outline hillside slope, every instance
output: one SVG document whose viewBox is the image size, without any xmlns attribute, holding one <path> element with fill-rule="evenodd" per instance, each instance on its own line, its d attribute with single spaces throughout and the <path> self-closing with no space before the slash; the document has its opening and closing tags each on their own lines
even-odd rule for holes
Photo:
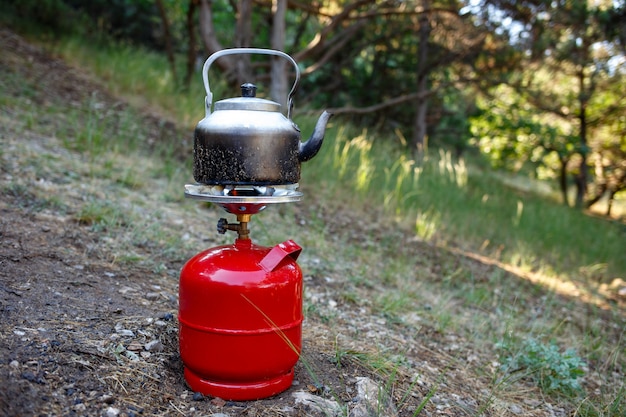
<svg viewBox="0 0 626 417">
<path fill-rule="evenodd" d="M 422 410 L 422 415 L 571 416 L 577 406 L 557 397 L 543 396 L 537 386 L 525 378 L 504 379 L 493 341 L 480 339 L 478 321 L 485 326 L 511 319 L 500 314 L 504 305 L 514 304 L 540 317 L 547 301 L 563 309 L 563 327 L 594 325 L 605 342 L 623 351 L 624 311 L 601 310 L 579 299 L 566 297 L 509 273 L 490 262 L 468 258 L 414 239 L 411 233 L 390 228 L 374 208 L 343 207 L 342 202 L 319 202 L 312 198 L 301 204 L 269 209 L 252 220 L 252 237 L 269 246 L 291 237 L 305 249 L 299 261 L 304 272 L 306 319 L 303 328 L 303 354 L 296 368 L 296 384 L 275 398 L 251 402 L 230 402 L 195 396 L 185 384 L 178 352 L 177 325 L 178 272 L 187 258 L 207 247 L 231 242 L 233 237 L 214 234 L 214 223 L 225 214 L 220 209 L 181 199 L 184 183 L 172 183 L 159 156 L 149 151 L 155 143 L 174 138 L 184 144 L 187 134 L 107 93 L 88 75 L 41 50 L 7 29 L 0 29 L 0 86 L 2 90 L 0 120 L 0 415 L 187 415 L 271 416 L 352 415 L 410 416 Z M 590 396 L 612 395 L 624 382 L 619 351 L 612 357 L 590 358 L 584 386 Z M 499 301 L 482 304 L 446 295 L 446 285 L 452 286 L 463 275 L 488 288 Z M 359 414 L 359 381 L 367 377 L 379 385 L 380 397 L 390 396 L 378 410 Z M 338 403 L 343 411 L 317 410 L 312 403 L 297 402 L 298 392 Z M 132 149 L 107 149 L 107 137 L 123 132 L 138 138 Z M 413 265 L 398 265 L 398 276 L 384 276 L 375 266 L 412 259 Z M 498 292 L 508 282 L 515 282 L 515 293 Z M 402 293 L 409 281 L 419 283 Z"/>
</svg>

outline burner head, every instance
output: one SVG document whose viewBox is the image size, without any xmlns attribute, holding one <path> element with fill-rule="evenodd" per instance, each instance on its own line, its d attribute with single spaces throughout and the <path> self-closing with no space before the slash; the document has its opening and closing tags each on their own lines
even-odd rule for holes
<svg viewBox="0 0 626 417">
<path fill-rule="evenodd" d="M 185 197 L 217 204 L 225 210 L 230 213 L 238 215 L 243 214 L 255 214 L 265 209 L 269 203 L 270 204 L 293 202 L 300 201 L 302 197 L 302 193 L 297 190 L 299 184 L 261 186 L 219 185 L 187 184 L 185 187 Z"/>
</svg>

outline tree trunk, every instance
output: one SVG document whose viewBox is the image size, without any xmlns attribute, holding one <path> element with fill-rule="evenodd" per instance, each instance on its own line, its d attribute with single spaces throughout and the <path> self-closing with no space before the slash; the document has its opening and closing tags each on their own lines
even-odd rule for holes
<svg viewBox="0 0 626 417">
<path fill-rule="evenodd" d="M 196 59 L 196 53 L 197 51 L 194 18 L 195 11 L 198 4 L 198 0 L 189 0 L 188 8 L 186 18 L 186 26 L 188 41 L 186 72 L 183 82 L 183 87 L 185 90 L 189 90 L 192 76 L 194 72 Z"/>
<path fill-rule="evenodd" d="M 272 57 L 271 64 L 271 81 L 270 94 L 272 99 L 280 104 L 285 114 L 290 113 L 290 109 L 287 108 L 288 80 L 286 68 L 287 61 L 283 58 L 279 57 Z M 284 51 L 286 26 L 285 19 L 287 7 L 287 0 L 272 0 L 272 12 L 273 16 L 271 40 L 271 49 Z"/>
<path fill-rule="evenodd" d="M 567 185 L 567 169 L 568 159 L 559 154 L 559 160 L 561 165 L 560 168 L 560 174 L 559 179 L 560 189 L 562 196 L 564 204 L 569 207 L 569 203 Z"/>
<path fill-rule="evenodd" d="M 252 0 L 239 0 L 238 7 L 238 13 L 236 27 L 236 37 L 235 44 L 237 48 L 250 47 L 251 39 L 252 5 Z M 236 72 L 237 82 L 240 84 L 247 82 L 253 82 L 251 67 L 250 62 L 251 62 L 249 54 L 234 55 L 236 62 Z"/>
<path fill-rule="evenodd" d="M 609 192 L 608 201 L 607 205 L 606 216 L 609 217 L 611 216 L 612 206 L 614 201 L 614 197 L 616 193 L 614 190 L 610 190 Z"/>
<path fill-rule="evenodd" d="M 575 205 L 578 209 L 584 207 L 584 202 L 587 191 L 587 180 L 588 176 L 587 157 L 586 125 L 586 121 L 584 115 L 581 114 L 580 120 L 581 124 L 580 135 L 581 149 L 579 153 L 580 157 L 579 170 L 575 177 L 576 191 L 576 196 Z"/>
<path fill-rule="evenodd" d="M 174 80 L 177 80 L 177 75 L 176 70 L 175 59 L 171 36 L 169 19 L 168 19 L 166 10 L 162 0 L 156 0 L 156 4 L 161 18 L 163 29 L 163 33 L 166 52 Z"/>
<path fill-rule="evenodd" d="M 584 208 L 584 201 L 587 191 L 587 180 L 588 176 L 587 157 L 588 150 L 587 147 L 587 115 L 586 113 L 588 100 L 586 96 L 585 87 L 585 76 L 582 69 L 579 73 L 579 89 L 580 111 L 579 117 L 580 127 L 580 149 L 579 153 L 581 157 L 580 161 L 579 170 L 575 177 L 576 191 L 576 197 L 575 204 L 577 208 Z"/>
<path fill-rule="evenodd" d="M 210 0 L 200 0 L 200 11 L 199 16 L 200 32 L 204 46 L 208 55 L 210 55 L 218 51 L 223 49 L 217 38 L 213 24 L 213 16 Z M 216 61 L 215 65 L 225 72 L 231 74 L 234 72 L 235 64 L 232 56 L 224 56 Z"/>
<path fill-rule="evenodd" d="M 428 89 L 428 71 L 427 67 L 428 49 L 428 44 L 431 30 L 428 12 L 430 8 L 430 0 L 423 0 L 424 13 L 419 18 L 419 42 L 418 61 L 416 70 L 418 79 L 417 90 L 418 95 L 424 94 L 422 99 L 418 99 L 416 103 L 416 111 L 413 136 L 412 141 L 412 149 L 416 154 L 418 159 L 421 159 L 425 149 L 426 144 L 427 124 L 426 119 L 428 106 L 428 102 L 426 98 L 426 93 Z"/>
</svg>

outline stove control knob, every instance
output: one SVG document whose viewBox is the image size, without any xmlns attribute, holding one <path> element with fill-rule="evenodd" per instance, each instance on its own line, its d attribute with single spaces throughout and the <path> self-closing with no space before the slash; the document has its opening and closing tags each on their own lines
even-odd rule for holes
<svg viewBox="0 0 626 417">
<path fill-rule="evenodd" d="M 226 218 L 221 218 L 218 220 L 217 227 L 217 232 L 220 234 L 225 234 L 228 229 L 228 222 Z"/>
</svg>

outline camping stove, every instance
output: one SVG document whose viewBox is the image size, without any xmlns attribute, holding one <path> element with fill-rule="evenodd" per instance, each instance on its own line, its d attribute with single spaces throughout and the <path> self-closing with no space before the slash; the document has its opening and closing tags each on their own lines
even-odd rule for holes
<svg viewBox="0 0 626 417">
<path fill-rule="evenodd" d="M 291 239 L 269 248 L 252 243 L 248 226 L 252 216 L 262 212 L 268 205 L 300 201 L 302 194 L 297 190 L 301 163 L 315 156 L 321 145 L 330 114 L 323 112 L 311 137 L 305 142 L 300 142 L 300 131 L 294 123 L 279 112 L 280 104 L 255 97 L 250 84 L 242 86 L 243 97 L 216 102 L 215 111 L 211 111 L 212 95 L 209 89 L 207 73 L 211 63 L 220 56 L 235 53 L 256 53 L 283 57 L 294 64 L 296 79 L 288 98 L 288 116 L 291 111 L 291 98 L 299 79 L 298 65 L 287 54 L 277 51 L 242 48 L 221 51 L 208 58 L 203 70 L 206 91 L 206 117 L 197 125 L 194 138 L 194 178 L 198 183 L 185 186 L 185 197 L 216 204 L 237 217 L 235 224 L 223 218 L 217 222 L 218 233 L 236 232 L 237 236 L 233 244 L 209 248 L 192 257 L 181 270 L 179 293 L 179 347 L 187 384 L 196 392 L 228 400 L 253 400 L 274 396 L 290 387 L 294 377 L 294 368 L 301 352 L 302 298 L 302 272 L 296 261 L 302 249 Z"/>
</svg>

